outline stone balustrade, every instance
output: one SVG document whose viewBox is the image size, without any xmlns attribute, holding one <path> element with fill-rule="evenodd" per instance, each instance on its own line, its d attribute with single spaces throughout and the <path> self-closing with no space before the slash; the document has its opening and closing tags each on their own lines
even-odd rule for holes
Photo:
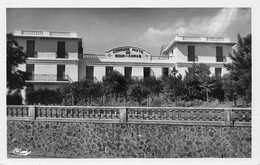
<svg viewBox="0 0 260 165">
<path fill-rule="evenodd" d="M 41 121 L 53 121 L 76 122 L 83 122 L 110 123 L 127 123 L 160 124 L 187 125 L 202 125 L 237 126 L 251 126 L 251 108 L 197 108 L 175 107 L 103 107 L 81 106 L 21 106 L 7 105 L 7 120 L 18 120 Z"/>
</svg>

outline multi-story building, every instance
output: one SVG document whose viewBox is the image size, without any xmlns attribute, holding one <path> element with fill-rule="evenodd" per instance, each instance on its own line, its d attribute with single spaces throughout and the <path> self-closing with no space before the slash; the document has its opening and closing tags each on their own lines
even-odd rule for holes
<svg viewBox="0 0 260 165">
<path fill-rule="evenodd" d="M 169 70 L 175 67 L 181 75 L 185 76 L 185 70 L 194 63 L 203 63 L 209 65 L 211 70 L 211 73 L 217 76 L 223 75 L 227 72 L 224 66 L 224 64 L 232 61 L 227 54 L 232 53 L 232 46 L 236 43 L 232 43 L 229 38 L 211 37 L 196 37 L 178 36 L 167 46 L 162 48 L 162 53 L 158 56 L 151 55 L 147 50 L 138 47 L 130 46 L 123 46 L 110 49 L 103 54 L 83 54 L 82 43 L 82 39 L 74 32 L 40 31 L 24 30 L 14 31 L 14 36 L 18 43 L 25 48 L 26 53 L 29 57 L 26 64 L 19 66 L 19 69 L 25 71 L 32 73 L 30 79 L 27 81 L 33 84 L 35 89 L 44 88 L 54 89 L 61 86 L 61 85 L 86 78 L 96 81 L 102 81 L 103 77 L 115 69 L 127 78 L 141 79 L 150 76 L 158 77 L 169 74 Z"/>
<path fill-rule="evenodd" d="M 116 47 L 105 52 L 105 54 L 83 54 L 79 62 L 79 79 L 87 78 L 94 80 L 101 81 L 103 76 L 107 75 L 109 73 L 114 70 L 116 70 L 126 77 L 129 78 L 140 79 L 145 77 L 152 76 L 159 77 L 163 75 L 168 75 L 169 69 L 173 68 L 173 62 L 169 60 L 168 56 L 153 56 L 147 51 L 141 48 L 136 47 L 132 46 L 124 46 L 120 47 Z"/>
<path fill-rule="evenodd" d="M 19 69 L 31 73 L 31 77 L 27 81 L 33 84 L 35 89 L 41 88 L 45 88 L 54 89 L 64 84 L 69 83 L 74 81 L 78 81 L 78 71 L 79 57 L 82 53 L 82 38 L 78 37 L 76 32 L 45 31 L 25 30 L 20 30 L 13 33 L 15 39 L 24 49 L 28 57 L 27 63 L 19 66 Z"/>
<path fill-rule="evenodd" d="M 177 36 L 163 51 L 164 55 L 169 57 L 172 62 L 180 74 L 185 75 L 185 71 L 189 67 L 191 67 L 193 63 L 202 63 L 206 64 L 210 66 L 211 73 L 217 76 L 223 76 L 228 71 L 224 68 L 224 64 L 232 61 L 229 56 L 232 52 L 232 47 L 236 43 L 232 43 L 229 38 L 213 37 L 195 37 L 181 36 Z"/>
</svg>

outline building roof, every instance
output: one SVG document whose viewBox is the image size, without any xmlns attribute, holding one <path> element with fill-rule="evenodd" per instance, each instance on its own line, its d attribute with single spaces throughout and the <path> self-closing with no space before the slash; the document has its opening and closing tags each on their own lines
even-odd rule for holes
<svg viewBox="0 0 260 165">
<path fill-rule="evenodd" d="M 53 31 L 37 30 L 16 30 L 13 35 L 15 36 L 26 37 L 38 37 L 55 38 L 81 38 L 79 37 L 78 37 L 76 32 L 60 31 Z"/>
<path fill-rule="evenodd" d="M 237 43 L 232 43 L 230 40 L 230 38 L 218 37 L 203 37 L 187 36 L 176 36 L 172 42 L 163 50 L 163 53 L 167 53 L 176 43 L 197 43 L 214 44 L 218 44 L 216 43 L 225 44 L 234 45 Z"/>
</svg>

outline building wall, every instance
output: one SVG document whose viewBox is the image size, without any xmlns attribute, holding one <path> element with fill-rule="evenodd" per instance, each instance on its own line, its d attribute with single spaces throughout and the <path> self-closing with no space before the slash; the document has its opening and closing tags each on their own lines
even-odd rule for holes
<svg viewBox="0 0 260 165">
<path fill-rule="evenodd" d="M 221 76 L 223 76 L 225 74 L 229 72 L 225 69 L 227 68 L 221 67 L 210 67 L 211 76 L 215 75 L 215 68 L 222 68 L 221 72 Z M 176 69 L 179 71 L 177 72 L 183 76 L 183 79 L 186 74 L 185 71 L 188 71 L 188 67 L 177 67 Z M 191 63 L 190 67 L 192 65 Z"/>
<path fill-rule="evenodd" d="M 174 52 L 177 56 L 176 62 L 188 62 L 188 46 L 195 46 L 195 55 L 198 57 L 198 61 L 195 62 L 211 63 L 215 63 L 216 61 L 216 46 L 222 46 L 223 48 L 223 56 L 226 57 L 228 63 L 229 61 L 230 63 L 230 59 L 228 56 L 229 53 L 231 53 L 231 45 L 211 44 L 191 44 L 177 43 L 177 45 L 175 48 Z"/>
<path fill-rule="evenodd" d="M 78 81 L 78 65 L 74 64 L 68 64 L 70 65 L 65 65 L 65 75 L 68 75 L 72 80 L 73 81 Z"/>
<path fill-rule="evenodd" d="M 162 74 L 162 67 L 151 67 L 151 72 L 152 72 L 151 76 L 160 77 Z"/>
<path fill-rule="evenodd" d="M 121 66 L 123 65 L 102 65 L 102 63 L 98 64 L 93 63 L 93 64 L 80 61 L 78 70 L 79 74 L 78 79 L 80 80 L 85 78 L 86 76 L 86 66 L 94 66 L 94 76 L 98 81 L 102 81 L 102 77 L 106 75 L 106 66 L 113 66 L 113 70 L 115 70 L 122 74 L 124 77 L 125 73 L 125 67 L 132 67 L 132 77 L 135 78 L 143 78 L 144 71 L 144 67 L 150 67 L 151 69 L 151 76 L 159 77 L 162 76 L 162 69 L 163 67 L 167 67 L 162 64 L 161 66 L 141 66 L 125 65 Z M 172 69 L 172 67 L 168 67 L 170 69 Z"/>
<path fill-rule="evenodd" d="M 124 66 L 114 66 L 113 69 L 117 71 L 123 75 L 124 76 L 125 75 L 124 70 L 125 72 Z"/>
<path fill-rule="evenodd" d="M 42 88 L 55 89 L 65 84 L 59 82 L 53 82 L 54 79 L 56 81 L 55 76 L 57 76 L 57 64 L 65 65 L 65 75 L 68 75 L 72 81 L 78 81 L 78 62 L 77 64 L 78 56 L 78 39 L 54 38 L 48 38 L 40 37 L 42 38 L 30 37 L 15 37 L 20 46 L 24 47 L 25 52 L 27 48 L 27 40 L 35 40 L 35 50 L 37 53 L 37 57 L 33 58 L 29 57 L 26 63 L 34 64 L 34 75 L 47 75 L 46 80 L 37 80 L 37 82 L 30 81 L 34 86 L 35 90 L 36 89 Z M 56 58 L 57 54 L 57 46 L 58 41 L 65 41 L 65 51 L 68 58 Z M 26 64 L 17 66 L 19 70 L 26 71 Z M 53 77 L 48 80 L 48 76 Z M 68 81 L 63 83 L 69 83 Z"/>
<path fill-rule="evenodd" d="M 76 39 L 71 40 L 65 39 L 45 39 L 27 38 L 16 38 L 16 39 L 20 46 L 24 47 L 25 52 L 26 50 L 27 44 L 27 40 L 35 40 L 35 50 L 37 53 L 38 58 L 43 59 L 41 58 L 56 59 L 57 46 L 57 42 L 60 41 L 65 41 L 65 52 L 67 52 L 69 56 L 67 57 L 70 59 L 77 59 L 78 57 L 78 40 Z"/>
<path fill-rule="evenodd" d="M 102 80 L 103 76 L 105 76 L 106 72 L 105 70 L 105 66 L 94 66 L 94 75 L 97 80 L 100 81 Z"/>
</svg>

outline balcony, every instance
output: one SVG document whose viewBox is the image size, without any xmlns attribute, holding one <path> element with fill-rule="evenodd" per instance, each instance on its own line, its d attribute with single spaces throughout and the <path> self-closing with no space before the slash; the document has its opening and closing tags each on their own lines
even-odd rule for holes
<svg viewBox="0 0 260 165">
<path fill-rule="evenodd" d="M 25 54 L 30 58 L 37 58 L 38 56 L 38 52 L 34 51 L 25 51 Z"/>
<path fill-rule="evenodd" d="M 56 53 L 56 58 L 69 58 L 69 56 L 68 52 L 64 52 L 66 53 L 64 54 L 57 52 Z"/>
<path fill-rule="evenodd" d="M 190 62 L 198 62 L 199 60 L 198 56 L 196 54 L 194 58 L 190 57 L 190 59 L 188 54 L 187 56 L 187 61 Z"/>
<path fill-rule="evenodd" d="M 216 62 L 227 62 L 226 56 L 223 56 L 223 58 L 220 58 L 216 57 Z"/>
<path fill-rule="evenodd" d="M 94 60 L 104 59 L 107 57 L 103 54 L 83 54 L 82 57 L 83 59 Z"/>
<path fill-rule="evenodd" d="M 41 82 L 61 82 L 59 81 L 68 82 L 72 82 L 72 80 L 69 75 L 65 75 L 61 77 L 59 77 L 55 74 L 35 74 L 31 76 L 30 76 L 27 81 L 32 82 L 36 82 L 34 81 Z"/>
<path fill-rule="evenodd" d="M 150 61 L 157 60 L 168 60 L 172 58 L 173 57 L 165 56 L 150 56 Z"/>
</svg>

